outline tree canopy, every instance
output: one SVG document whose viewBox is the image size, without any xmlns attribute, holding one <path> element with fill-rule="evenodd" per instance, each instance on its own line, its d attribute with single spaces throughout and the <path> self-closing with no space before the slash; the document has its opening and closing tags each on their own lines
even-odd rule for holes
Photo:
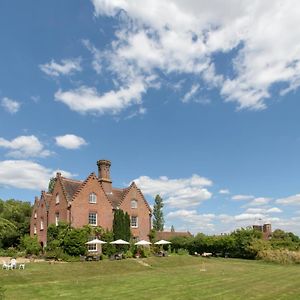
<svg viewBox="0 0 300 300">
<path fill-rule="evenodd" d="M 153 229 L 155 229 L 157 231 L 163 231 L 164 229 L 164 221 L 163 210 L 162 210 L 164 205 L 163 203 L 163 199 L 159 196 L 161 195 L 156 195 L 153 210 Z"/>
</svg>

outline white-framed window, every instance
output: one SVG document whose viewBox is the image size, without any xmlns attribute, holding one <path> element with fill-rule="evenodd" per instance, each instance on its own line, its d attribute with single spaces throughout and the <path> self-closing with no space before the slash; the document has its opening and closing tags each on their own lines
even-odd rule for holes
<svg viewBox="0 0 300 300">
<path fill-rule="evenodd" d="M 131 200 L 131 208 L 133 209 L 137 208 L 137 204 L 138 206 L 137 201 L 138 200 Z"/>
<path fill-rule="evenodd" d="M 88 251 L 90 252 L 97 251 L 97 245 L 95 244 L 89 244 L 88 247 Z"/>
<path fill-rule="evenodd" d="M 59 213 L 57 213 L 59 212 L 55 213 L 55 223 L 57 227 L 59 223 Z"/>
<path fill-rule="evenodd" d="M 34 227 L 33 230 L 35 236 L 37 233 L 37 228 L 35 224 L 34 223 Z"/>
<path fill-rule="evenodd" d="M 55 203 L 58 204 L 59 204 L 60 200 L 59 194 L 58 193 L 56 194 Z"/>
<path fill-rule="evenodd" d="M 138 226 L 138 217 L 136 216 L 131 216 L 131 227 L 133 228 L 137 228 Z"/>
<path fill-rule="evenodd" d="M 95 226 L 97 226 L 97 213 L 95 212 L 90 212 L 89 215 L 89 224 Z"/>
<path fill-rule="evenodd" d="M 40 221 L 40 230 L 43 230 L 44 228 L 44 222 L 42 218 Z"/>
<path fill-rule="evenodd" d="M 34 215 L 35 220 L 37 217 L 37 212 L 35 210 Z"/>
<path fill-rule="evenodd" d="M 95 193 L 91 193 L 90 195 L 89 193 L 89 203 L 95 204 L 96 202 L 97 204 L 97 195 Z"/>
</svg>

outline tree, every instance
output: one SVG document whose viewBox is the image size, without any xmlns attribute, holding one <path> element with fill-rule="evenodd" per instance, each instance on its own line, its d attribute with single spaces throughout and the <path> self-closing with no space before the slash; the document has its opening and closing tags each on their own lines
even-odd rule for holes
<svg viewBox="0 0 300 300">
<path fill-rule="evenodd" d="M 53 191 L 56 180 L 56 178 L 54 177 L 52 177 L 49 182 L 48 187 L 48 193 L 52 193 Z"/>
<path fill-rule="evenodd" d="M 0 247 L 6 248 L 14 246 L 18 246 L 20 242 L 20 238 L 26 234 L 29 234 L 30 223 L 31 211 L 32 211 L 31 204 L 27 202 L 11 199 L 6 201 L 0 200 Z"/>
<path fill-rule="evenodd" d="M 129 241 L 131 236 L 130 225 L 130 220 L 129 216 L 127 212 L 124 214 L 123 210 L 119 209 L 116 209 L 114 213 L 113 227 L 113 231 L 114 237 L 117 241 L 117 239 L 122 239 L 128 241 Z"/>
<path fill-rule="evenodd" d="M 171 227 L 171 231 L 170 229 L 171 232 L 175 232 L 175 229 L 173 225 Z"/>
<path fill-rule="evenodd" d="M 164 220 L 163 213 L 162 209 L 164 205 L 163 203 L 163 199 L 158 195 L 156 195 L 155 200 L 155 202 L 153 210 L 153 229 L 155 229 L 157 231 L 163 231 L 164 229 Z"/>
</svg>

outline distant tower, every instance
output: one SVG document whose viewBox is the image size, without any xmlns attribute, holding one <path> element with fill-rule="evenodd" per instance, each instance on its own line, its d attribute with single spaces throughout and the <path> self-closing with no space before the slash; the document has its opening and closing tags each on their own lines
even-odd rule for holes
<svg viewBox="0 0 300 300">
<path fill-rule="evenodd" d="M 111 193 L 112 191 L 112 182 L 110 178 L 110 170 L 111 162 L 108 160 L 99 160 L 97 161 L 98 171 L 98 177 L 106 193 Z"/>
</svg>

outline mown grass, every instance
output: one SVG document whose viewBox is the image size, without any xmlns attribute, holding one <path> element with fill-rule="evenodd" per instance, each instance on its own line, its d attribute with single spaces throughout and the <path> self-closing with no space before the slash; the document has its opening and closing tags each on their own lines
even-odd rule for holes
<svg viewBox="0 0 300 300">
<path fill-rule="evenodd" d="M 105 261 L 95 262 L 50 264 L 46 263 L 36 263 L 28 264 L 26 270 L 0 270 L 0 286 L 5 288 L 5 299 L 113 299 L 216 299 L 300 299 L 300 265 L 280 265 L 255 261 L 213 258 L 209 259 L 187 256 L 172 256 L 163 258 L 154 257 L 142 260 L 151 266 L 142 265 L 133 259 L 118 261 Z"/>
</svg>

